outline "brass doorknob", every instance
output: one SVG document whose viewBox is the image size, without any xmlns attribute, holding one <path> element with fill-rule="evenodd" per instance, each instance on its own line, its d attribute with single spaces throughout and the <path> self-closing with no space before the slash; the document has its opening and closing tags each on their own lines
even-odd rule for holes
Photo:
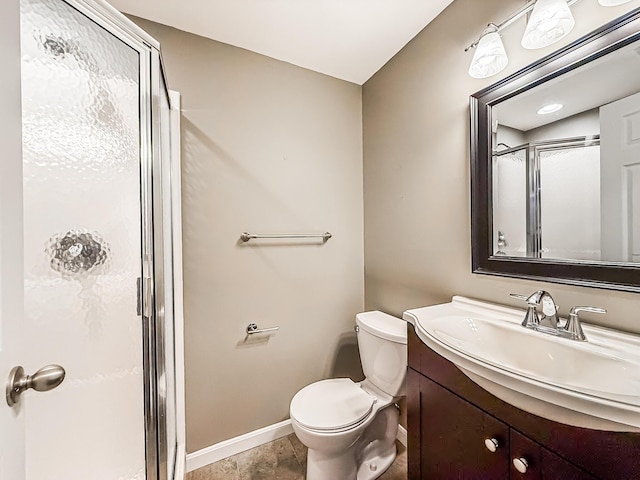
<svg viewBox="0 0 640 480">
<path fill-rule="evenodd" d="M 17 403 L 22 392 L 29 389 L 33 389 L 42 392 L 52 390 L 62 383 L 66 373 L 63 367 L 56 365 L 46 365 L 32 375 L 25 375 L 23 367 L 19 366 L 15 367 L 11 370 L 6 388 L 6 399 L 7 403 L 10 407 Z"/>
</svg>

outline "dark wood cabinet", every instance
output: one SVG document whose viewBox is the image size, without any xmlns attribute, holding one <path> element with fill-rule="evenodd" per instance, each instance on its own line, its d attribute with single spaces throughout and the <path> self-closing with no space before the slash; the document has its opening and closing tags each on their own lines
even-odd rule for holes
<svg viewBox="0 0 640 480">
<path fill-rule="evenodd" d="M 509 474 L 509 465 L 508 448 L 509 430 L 508 426 L 423 376 L 419 376 L 421 395 L 421 435 L 422 441 L 420 451 L 422 466 L 421 478 L 436 480 L 466 479 L 473 480 L 507 479 Z M 484 444 L 484 439 L 494 439 L 497 444 L 496 451 L 492 453 Z"/>
<path fill-rule="evenodd" d="M 409 325 L 409 367 L 407 379 L 408 465 L 409 480 L 640 480 L 640 434 L 591 430 L 558 423 L 525 412 L 504 402 L 490 394 L 467 378 L 457 367 L 425 346 Z M 523 459 L 526 464 L 526 472 L 522 473 L 515 466 L 514 459 Z M 485 440 L 495 439 L 497 446 L 494 453 L 485 445 Z"/>
<path fill-rule="evenodd" d="M 510 457 L 510 479 L 535 480 L 597 480 L 596 478 L 583 470 L 567 461 L 518 432 L 511 428 L 509 445 Z M 513 460 L 515 459 L 524 459 L 527 463 L 527 471 L 523 473 L 517 470 Z"/>
</svg>

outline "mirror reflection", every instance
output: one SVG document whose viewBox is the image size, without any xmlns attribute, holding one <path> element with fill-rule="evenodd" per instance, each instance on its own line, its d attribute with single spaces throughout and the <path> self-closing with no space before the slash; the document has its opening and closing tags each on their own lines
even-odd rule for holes
<svg viewBox="0 0 640 480">
<path fill-rule="evenodd" d="M 492 204 L 493 256 L 559 259 L 582 261 L 640 263 L 640 42 L 635 42 L 493 106 L 491 113 L 492 141 Z"/>
</svg>

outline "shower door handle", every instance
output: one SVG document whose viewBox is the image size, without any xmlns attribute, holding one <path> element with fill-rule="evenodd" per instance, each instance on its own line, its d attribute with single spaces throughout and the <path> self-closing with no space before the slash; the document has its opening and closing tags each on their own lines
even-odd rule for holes
<svg viewBox="0 0 640 480">
<path fill-rule="evenodd" d="M 52 390 L 61 384 L 65 377 L 66 372 L 63 367 L 56 365 L 46 365 L 32 375 L 25 375 L 23 367 L 19 366 L 15 367 L 11 370 L 6 388 L 6 401 L 10 407 L 17 403 L 22 392 L 31 388 L 41 392 Z"/>
</svg>

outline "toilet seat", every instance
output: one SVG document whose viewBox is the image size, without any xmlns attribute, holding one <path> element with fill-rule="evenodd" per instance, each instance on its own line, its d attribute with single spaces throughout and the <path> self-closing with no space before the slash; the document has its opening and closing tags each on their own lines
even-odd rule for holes
<svg viewBox="0 0 640 480">
<path fill-rule="evenodd" d="M 339 378 L 316 382 L 301 389 L 293 398 L 290 405 L 290 415 L 301 426 L 310 430 L 322 432 L 334 432 L 348 430 L 364 422 L 371 413 L 377 398 L 366 392 L 357 384 L 347 378 Z"/>
</svg>

